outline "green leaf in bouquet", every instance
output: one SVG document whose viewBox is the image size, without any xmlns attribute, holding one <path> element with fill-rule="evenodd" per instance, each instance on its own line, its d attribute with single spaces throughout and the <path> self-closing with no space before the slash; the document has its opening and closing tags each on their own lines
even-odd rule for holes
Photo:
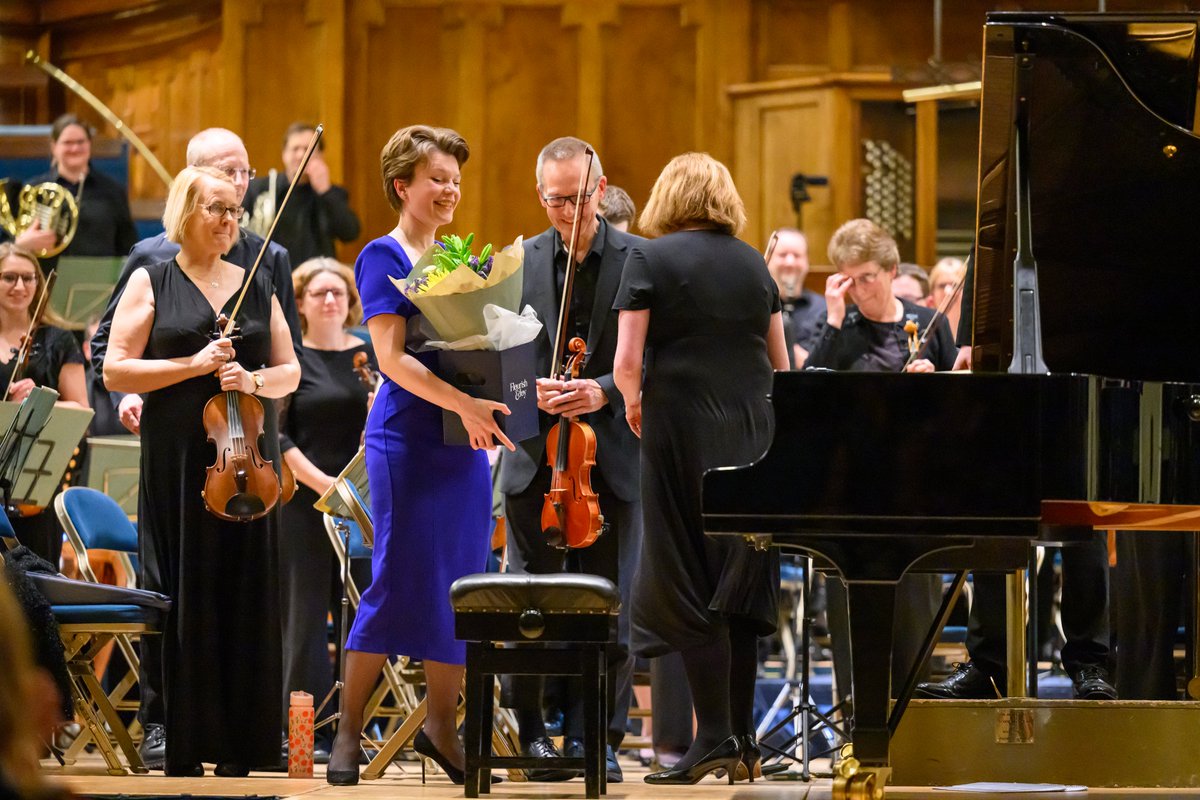
<svg viewBox="0 0 1200 800">
<path fill-rule="evenodd" d="M 486 261 L 492 250 L 492 246 L 489 242 L 489 244 L 485 245 L 479 257 L 479 263 L 482 264 Z"/>
</svg>

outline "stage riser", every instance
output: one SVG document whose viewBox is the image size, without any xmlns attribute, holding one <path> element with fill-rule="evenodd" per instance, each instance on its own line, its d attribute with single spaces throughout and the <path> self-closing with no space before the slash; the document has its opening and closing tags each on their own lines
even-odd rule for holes
<svg viewBox="0 0 1200 800">
<path fill-rule="evenodd" d="M 965 701 L 915 701 L 909 706 L 891 743 L 892 785 L 909 786 L 948 785 L 979 781 L 1080 784 L 1095 787 L 1200 787 L 1200 702 L 1102 702 L 1027 700 Z M 1032 739 L 1023 743 L 1000 742 L 1009 730 L 1015 740 Z"/>
</svg>

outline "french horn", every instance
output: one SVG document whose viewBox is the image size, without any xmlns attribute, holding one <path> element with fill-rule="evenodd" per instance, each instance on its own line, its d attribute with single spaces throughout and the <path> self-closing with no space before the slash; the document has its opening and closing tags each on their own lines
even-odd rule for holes
<svg viewBox="0 0 1200 800">
<path fill-rule="evenodd" d="M 42 230 L 53 230 L 57 238 L 54 246 L 37 251 L 36 255 L 40 258 L 58 255 L 70 244 L 77 230 L 79 215 L 78 206 L 73 195 L 60 184 L 52 182 L 24 186 L 20 192 L 18 212 L 15 217 L 12 213 L 4 180 L 0 180 L 0 224 L 15 239 L 39 221 Z"/>
</svg>

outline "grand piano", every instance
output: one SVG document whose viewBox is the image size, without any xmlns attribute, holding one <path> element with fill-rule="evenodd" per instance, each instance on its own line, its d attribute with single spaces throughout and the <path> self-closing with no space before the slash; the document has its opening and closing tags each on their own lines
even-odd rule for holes
<svg viewBox="0 0 1200 800">
<path fill-rule="evenodd" d="M 853 752 L 861 770 L 835 780 L 835 791 L 848 796 L 873 797 L 888 777 L 890 739 L 907 700 L 906 692 L 891 706 L 890 659 L 896 581 L 908 570 L 1013 569 L 1025 565 L 1031 543 L 1071 543 L 1099 529 L 1200 530 L 1200 385 L 1200 312 L 1200 142 L 1196 112 L 1200 14 L 991 13 L 986 18 L 976 248 L 963 316 L 971 319 L 975 373 L 925 375 L 807 372 L 776 372 L 772 398 L 776 416 L 775 441 L 757 463 L 712 470 L 704 477 L 704 522 L 708 533 L 812 552 L 838 571 L 848 587 L 852 660 Z"/>
</svg>

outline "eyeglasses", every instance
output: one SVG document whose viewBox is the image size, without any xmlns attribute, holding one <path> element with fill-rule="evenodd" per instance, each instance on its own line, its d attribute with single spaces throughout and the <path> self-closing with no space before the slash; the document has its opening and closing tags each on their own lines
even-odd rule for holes
<svg viewBox="0 0 1200 800">
<path fill-rule="evenodd" d="M 236 221 L 241 219 L 245 213 L 245 209 L 240 206 L 227 206 L 218 202 L 214 202 L 202 208 L 211 216 L 220 219 L 226 214 Z"/>
<path fill-rule="evenodd" d="M 328 295 L 332 294 L 335 300 L 340 300 L 348 296 L 347 290 L 333 288 L 323 290 L 315 289 L 306 291 L 306 296 L 313 299 L 324 299 Z"/>
<path fill-rule="evenodd" d="M 37 284 L 37 278 L 35 274 L 28 274 L 8 272 L 0 273 L 0 282 L 9 287 L 15 286 L 19 282 L 36 286 Z"/>
<path fill-rule="evenodd" d="M 862 286 L 868 286 L 872 284 L 878 279 L 882 272 L 882 270 L 865 273 L 863 275 L 853 278 L 852 281 L 856 284 Z"/>
<path fill-rule="evenodd" d="M 236 181 L 239 177 L 243 176 L 248 180 L 253 180 L 256 176 L 256 170 L 251 168 L 215 167 L 232 179 Z"/>
<path fill-rule="evenodd" d="M 547 197 L 542 195 L 542 201 L 547 207 L 554 208 L 560 208 L 569 202 L 574 206 L 576 202 L 576 195 L 571 195 L 555 196 Z M 586 204 L 598 189 L 598 185 L 590 191 L 584 194 L 582 203 Z"/>
</svg>

